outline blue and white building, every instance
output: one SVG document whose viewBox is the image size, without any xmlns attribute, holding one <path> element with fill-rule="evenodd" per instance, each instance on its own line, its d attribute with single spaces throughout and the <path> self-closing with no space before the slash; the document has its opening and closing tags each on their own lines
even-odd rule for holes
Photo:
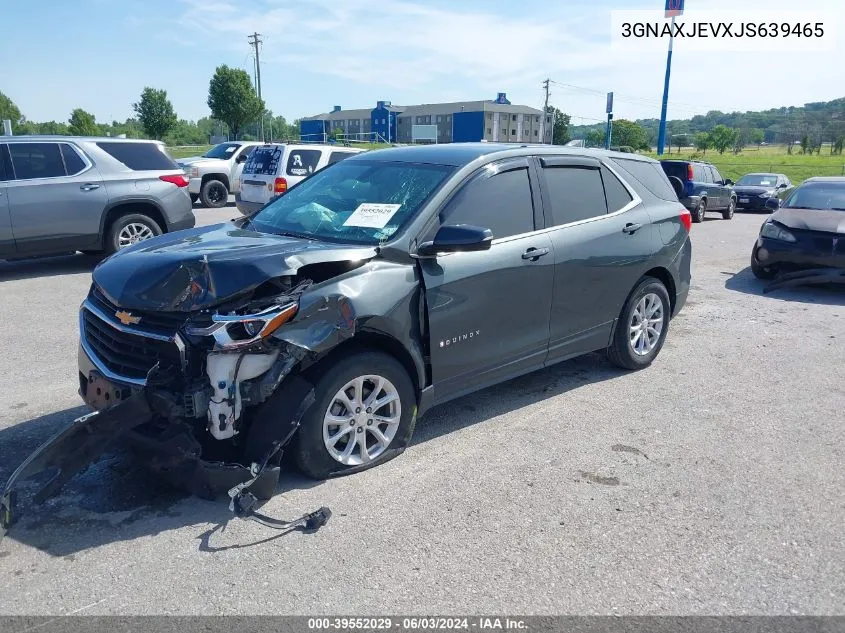
<svg viewBox="0 0 845 633">
<path fill-rule="evenodd" d="M 399 106 L 392 105 L 390 101 L 378 101 L 375 108 L 367 109 L 344 110 L 338 105 L 330 112 L 302 119 L 300 125 L 301 139 L 306 142 L 322 142 L 337 129 L 348 138 L 354 140 L 379 140 L 402 143 L 441 143 L 478 141 L 526 143 L 551 143 L 553 131 L 552 116 L 547 114 L 544 126 L 542 110 L 528 106 L 512 104 L 502 92 L 493 100 Z"/>
</svg>

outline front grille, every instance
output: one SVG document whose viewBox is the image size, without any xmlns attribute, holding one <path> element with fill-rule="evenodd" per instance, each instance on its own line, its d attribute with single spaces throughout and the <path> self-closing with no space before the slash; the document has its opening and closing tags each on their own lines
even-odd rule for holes
<svg viewBox="0 0 845 633">
<path fill-rule="evenodd" d="M 163 335 L 171 336 L 175 334 L 188 319 L 190 314 L 182 312 L 161 312 L 133 310 L 129 310 L 133 316 L 140 317 L 139 325 L 144 329 Z M 110 317 L 122 309 L 110 301 L 98 287 L 94 284 L 89 295 L 89 299 L 93 304 Z"/>
<path fill-rule="evenodd" d="M 150 370 L 159 362 L 163 366 L 174 366 L 181 369 L 182 357 L 174 340 L 165 341 L 147 337 L 140 333 L 136 334 L 118 330 L 88 309 L 83 309 L 82 319 L 83 323 L 83 336 L 88 346 L 102 364 L 117 376 L 133 379 L 145 379 Z"/>
</svg>

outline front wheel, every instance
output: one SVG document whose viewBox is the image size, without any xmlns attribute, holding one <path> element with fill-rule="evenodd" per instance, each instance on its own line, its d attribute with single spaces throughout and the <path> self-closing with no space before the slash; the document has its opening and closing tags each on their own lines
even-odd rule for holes
<svg viewBox="0 0 845 633">
<path fill-rule="evenodd" d="M 607 350 L 609 359 L 616 365 L 625 369 L 635 370 L 647 367 L 656 358 L 663 346 L 668 330 L 671 313 L 671 305 L 668 293 L 663 283 L 655 278 L 648 277 L 642 280 L 628 298 L 620 314 L 611 346 Z"/>
<path fill-rule="evenodd" d="M 205 182 L 202 186 L 200 194 L 200 200 L 203 206 L 209 208 L 223 208 L 228 202 L 228 197 L 229 193 L 224 183 L 218 180 L 211 179 Z"/>
<path fill-rule="evenodd" d="M 416 399 L 413 384 L 403 366 L 393 358 L 380 352 L 362 351 L 349 354 L 336 361 L 325 371 L 311 372 L 318 376 L 314 383 L 315 401 L 303 418 L 295 450 L 296 463 L 301 471 L 312 478 L 321 479 L 358 472 L 380 464 L 401 454 L 410 440 L 416 420 Z"/>
<path fill-rule="evenodd" d="M 731 198 L 727 209 L 723 211 L 722 216 L 723 214 L 723 219 L 728 220 L 733 219 L 736 207 L 736 200 L 733 198 Z"/>
</svg>

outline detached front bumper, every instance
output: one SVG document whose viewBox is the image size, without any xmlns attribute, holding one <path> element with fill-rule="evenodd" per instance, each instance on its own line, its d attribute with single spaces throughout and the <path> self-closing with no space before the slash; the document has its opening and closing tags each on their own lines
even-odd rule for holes
<svg viewBox="0 0 845 633">
<path fill-rule="evenodd" d="M 845 268 L 845 236 L 824 241 L 825 248 L 816 247 L 811 241 L 803 239 L 795 243 L 786 242 L 769 238 L 758 236 L 757 243 L 754 251 L 755 257 L 762 267 L 777 267 L 782 270 L 797 270 L 815 268 L 834 268 L 841 269 Z"/>
</svg>

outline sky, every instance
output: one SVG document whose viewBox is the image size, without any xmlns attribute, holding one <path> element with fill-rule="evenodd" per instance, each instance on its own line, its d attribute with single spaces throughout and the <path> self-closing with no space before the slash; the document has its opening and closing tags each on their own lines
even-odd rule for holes
<svg viewBox="0 0 845 633">
<path fill-rule="evenodd" d="M 659 118 L 666 52 L 614 51 L 611 46 L 611 10 L 654 9 L 654 19 L 662 21 L 663 0 L 99 0 L 1 2 L 4 27 L 0 48 L 0 90 L 12 99 L 27 118 L 34 121 L 65 120 L 77 106 L 94 113 L 98 121 L 126 120 L 145 85 L 166 90 L 180 118 L 193 120 L 210 115 L 206 103 L 209 81 L 217 65 L 225 64 L 253 72 L 253 57 L 246 37 L 255 30 L 262 35 L 261 60 L 262 92 L 268 108 L 290 120 L 331 110 L 335 104 L 348 108 L 372 108 L 379 99 L 399 105 L 489 99 L 504 91 L 513 103 L 543 107 L 543 79 L 552 79 L 550 103 L 572 115 L 573 124 L 590 124 L 604 119 L 606 91 L 615 91 L 615 118 Z M 839 36 L 836 52 L 706 52 L 686 50 L 681 40 L 675 45 L 668 118 L 686 118 L 715 109 L 741 112 L 845 97 L 845 38 Z M 686 0 L 686 15 L 709 17 L 739 6 L 764 18 L 770 10 L 801 8 L 794 0 Z M 812 7 L 841 12 L 844 0 L 816 0 Z"/>
</svg>

